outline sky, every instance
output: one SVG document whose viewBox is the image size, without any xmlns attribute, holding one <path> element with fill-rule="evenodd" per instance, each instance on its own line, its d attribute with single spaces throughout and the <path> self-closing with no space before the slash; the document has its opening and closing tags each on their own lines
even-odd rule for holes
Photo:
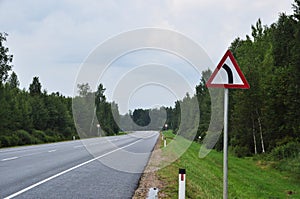
<svg viewBox="0 0 300 199">
<path fill-rule="evenodd" d="M 100 0 L 0 0 L 0 31 L 8 33 L 7 45 L 14 57 L 13 64 L 13 69 L 17 74 L 21 84 L 20 87 L 28 89 L 33 77 L 38 76 L 44 89 L 49 93 L 58 91 L 67 96 L 73 96 L 77 76 L 83 63 L 88 57 L 100 44 L 121 33 L 146 27 L 152 27 L 173 30 L 186 36 L 201 46 L 213 63 L 209 68 L 214 69 L 232 41 L 238 37 L 243 38 L 251 33 L 251 26 L 260 18 L 263 24 L 269 25 L 276 22 L 280 13 L 292 14 L 292 6 L 293 0 L 201 0 L 154 0 L 150 1 L 140 0 Z M 130 70 L 138 65 L 147 64 L 155 59 L 157 64 L 170 65 L 176 67 L 192 87 L 199 83 L 200 76 L 194 74 L 191 68 L 185 67 L 186 63 L 179 58 L 166 52 L 145 50 L 129 54 L 112 64 L 102 82 L 107 89 L 106 93 L 109 99 L 113 100 L 113 89 L 118 86 L 114 83 Z M 161 104 L 170 105 L 176 100 L 176 96 L 170 89 L 152 85 L 145 85 L 144 89 L 136 88 L 136 92 L 132 92 L 128 103 L 131 108 L 140 106 L 145 107 Z M 165 74 L 164 78 L 172 80 Z M 159 96 L 160 100 L 152 96 Z"/>
</svg>

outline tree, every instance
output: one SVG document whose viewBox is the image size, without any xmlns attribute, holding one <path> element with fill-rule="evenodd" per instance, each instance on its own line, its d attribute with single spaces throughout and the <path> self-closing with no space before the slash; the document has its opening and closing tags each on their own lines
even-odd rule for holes
<svg viewBox="0 0 300 199">
<path fill-rule="evenodd" d="M 231 49 L 236 57 L 238 62 L 249 82 L 251 86 L 251 89 L 245 91 L 239 90 L 232 90 L 230 98 L 231 103 L 230 124 L 230 143 L 233 150 L 238 156 L 243 156 L 258 152 L 256 137 L 260 137 L 262 145 L 261 146 L 261 151 L 264 152 L 264 140 L 262 124 L 262 109 L 265 96 L 264 92 L 265 90 L 261 89 L 262 82 L 261 82 L 268 70 L 261 66 L 268 64 L 273 64 L 266 61 L 266 56 L 268 61 L 270 60 L 268 55 L 271 45 L 269 30 L 266 26 L 263 27 L 260 18 L 255 26 L 251 26 L 252 30 L 252 38 L 248 35 L 245 40 L 236 39 L 232 44 Z M 255 136 L 258 132 L 261 136 Z"/>
<path fill-rule="evenodd" d="M 113 135 L 118 133 L 119 132 L 119 128 L 115 119 L 118 119 L 119 116 L 118 107 L 114 102 L 110 103 L 106 101 L 106 97 L 104 94 L 105 90 L 104 86 L 100 83 L 95 94 L 95 102 L 96 108 L 95 112 L 98 120 L 100 124 L 101 128 L 106 134 L 107 135 Z M 95 127 L 96 125 L 97 124 L 92 125 Z"/>
<path fill-rule="evenodd" d="M 12 65 L 9 64 L 12 62 L 13 56 L 8 54 L 9 50 L 8 48 L 3 45 L 3 42 L 5 42 L 8 35 L 7 33 L 0 33 L 0 84 L 2 84 L 7 80 L 8 76 L 8 72 L 11 70 L 12 66 Z"/>
<path fill-rule="evenodd" d="M 58 92 L 50 95 L 49 96 L 45 90 L 42 95 L 41 87 L 42 87 L 38 77 L 34 77 L 32 82 L 29 87 L 29 91 L 19 89 L 19 80 L 14 70 L 9 77 L 9 73 L 11 68 L 12 55 L 8 55 L 8 48 L 3 46 L 3 43 L 6 39 L 7 34 L 0 33 L 0 122 L 0 139 L 1 147 L 4 146 L 4 147 L 27 144 L 32 144 L 51 141 L 58 141 L 64 139 L 71 139 L 71 134 L 76 134 L 75 131 L 74 123 L 71 116 L 72 108 L 71 98 L 66 98 L 60 95 Z"/>
<path fill-rule="evenodd" d="M 9 102 L 10 104 L 11 97 L 10 93 L 8 91 L 7 87 L 3 86 L 5 85 L 0 84 L 0 122 L 0 136 L 1 134 L 3 135 L 9 132 L 9 128 L 11 124 L 10 123 L 10 117 L 11 112 Z"/>
<path fill-rule="evenodd" d="M 41 95 L 42 91 L 41 93 L 41 87 L 42 89 L 41 83 L 39 81 L 39 77 L 34 77 L 32 82 L 29 87 L 29 91 L 31 95 Z"/>
<path fill-rule="evenodd" d="M 91 91 L 90 87 L 88 83 L 84 83 L 82 84 L 78 84 L 77 86 L 79 95 L 83 97 L 89 95 L 87 94 L 91 92 Z"/>
<path fill-rule="evenodd" d="M 294 9 L 294 15 L 289 16 L 285 14 L 280 14 L 278 21 L 269 27 L 262 25 L 260 19 L 252 29 L 252 38 L 246 35 L 246 40 L 237 39 L 232 43 L 231 48 L 251 86 L 250 90 L 246 91 L 232 90 L 230 98 L 231 103 L 230 124 L 230 144 L 233 150 L 240 156 L 249 155 L 252 153 L 266 152 L 270 151 L 276 146 L 285 144 L 295 139 L 299 139 L 300 124 L 300 88 L 300 53 L 300 31 L 299 14 L 300 0 L 295 0 Z"/>
<path fill-rule="evenodd" d="M 294 12 L 294 15 L 293 15 L 299 22 L 300 18 L 300 0 L 295 0 L 295 2 L 296 3 L 292 4 Z"/>
<path fill-rule="evenodd" d="M 137 109 L 136 108 L 133 112 L 132 118 L 134 122 L 138 125 L 143 127 L 148 125 L 150 123 L 149 110 Z"/>
<path fill-rule="evenodd" d="M 207 133 L 211 117 L 211 103 L 209 91 L 207 87 L 206 86 L 206 82 L 211 75 L 213 73 L 209 70 L 207 70 L 202 72 L 202 76 L 199 85 L 196 86 L 196 94 L 199 106 L 200 116 L 199 125 L 196 138 L 199 138 L 199 136 L 203 139 Z"/>
<path fill-rule="evenodd" d="M 21 115 L 21 128 L 27 131 L 31 131 L 33 127 L 33 123 L 31 115 L 32 113 L 31 98 L 30 94 L 24 90 L 23 90 L 19 93 L 18 97 L 18 101 L 20 105 Z"/>
<path fill-rule="evenodd" d="M 17 76 L 15 72 L 12 72 L 12 73 L 8 81 L 9 86 L 14 89 L 14 88 L 18 88 L 20 84 Z"/>
<path fill-rule="evenodd" d="M 67 99 L 64 97 L 59 95 L 59 93 L 52 93 L 52 94 L 48 96 L 44 99 L 46 108 L 48 113 L 47 128 L 53 130 L 53 131 L 62 133 L 65 138 L 69 138 L 71 137 L 70 132 L 71 134 L 70 129 L 74 129 L 72 125 L 71 115 L 68 109 Z"/>
<path fill-rule="evenodd" d="M 49 117 L 47 109 L 44 103 L 43 99 L 38 96 L 35 96 L 31 98 L 31 106 L 32 108 L 31 117 L 33 124 L 34 129 L 39 130 L 46 130 L 47 125 Z"/>
<path fill-rule="evenodd" d="M 79 84 L 77 85 L 79 96 L 75 96 L 72 100 L 72 111 L 74 119 L 75 125 L 79 135 L 82 137 L 91 137 L 96 136 L 97 132 L 97 130 L 95 130 L 95 124 L 93 122 L 95 118 L 95 100 L 94 95 L 95 94 L 91 93 L 90 87 L 87 82 L 86 84 Z"/>
<path fill-rule="evenodd" d="M 104 94 L 105 90 L 106 90 L 101 83 L 100 83 L 95 94 L 95 104 L 98 105 L 98 104 L 106 102 L 106 98 Z"/>
</svg>

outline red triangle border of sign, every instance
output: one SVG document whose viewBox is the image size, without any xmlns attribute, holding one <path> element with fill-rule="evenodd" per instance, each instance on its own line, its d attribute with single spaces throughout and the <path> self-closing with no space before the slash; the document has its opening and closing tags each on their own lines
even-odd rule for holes
<svg viewBox="0 0 300 199">
<path fill-rule="evenodd" d="M 246 79 L 237 63 L 230 50 L 227 50 L 225 54 L 221 60 L 217 67 L 212 74 L 205 85 L 209 88 L 234 88 L 245 89 L 249 89 L 250 87 L 250 86 Z M 225 62 L 227 58 L 228 57 L 229 57 L 237 72 L 241 79 L 243 83 L 244 84 L 212 84 L 212 82 L 215 77 Z"/>
</svg>

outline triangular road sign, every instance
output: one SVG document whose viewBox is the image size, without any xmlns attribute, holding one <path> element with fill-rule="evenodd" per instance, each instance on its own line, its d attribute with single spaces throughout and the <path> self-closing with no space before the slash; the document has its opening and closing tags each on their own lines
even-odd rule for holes
<svg viewBox="0 0 300 199">
<path fill-rule="evenodd" d="M 229 49 L 227 51 L 223 57 L 215 70 L 209 79 L 206 84 L 207 87 L 220 88 L 236 88 L 249 89 L 250 87 L 246 79 L 240 69 L 235 59 Z"/>
</svg>

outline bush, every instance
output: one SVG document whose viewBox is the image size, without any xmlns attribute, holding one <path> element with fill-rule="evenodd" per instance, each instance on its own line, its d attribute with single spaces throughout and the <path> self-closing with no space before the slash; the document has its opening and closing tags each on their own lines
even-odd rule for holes
<svg viewBox="0 0 300 199">
<path fill-rule="evenodd" d="M 11 134 L 13 135 L 8 136 L 9 144 L 8 146 L 14 146 L 18 145 L 19 141 L 20 143 L 20 138 L 15 134 Z"/>
<path fill-rule="evenodd" d="M 36 138 L 29 134 L 27 131 L 23 130 L 19 130 L 17 131 L 16 131 L 14 135 L 16 135 L 18 138 L 18 143 L 15 145 L 21 145 L 32 144 L 36 144 L 41 142 Z"/>
<path fill-rule="evenodd" d="M 291 158 L 286 160 L 282 160 L 278 162 L 274 165 L 275 168 L 282 171 L 287 171 L 298 177 L 300 177 L 300 156 L 299 156 L 295 158 Z"/>
<path fill-rule="evenodd" d="M 276 162 L 273 166 L 277 169 L 283 171 L 287 171 L 294 175 L 295 175 L 300 178 L 300 143 L 298 142 L 293 141 L 281 146 L 279 146 L 273 149 L 269 155 L 269 160 L 276 161 Z"/>
<path fill-rule="evenodd" d="M 231 153 L 232 153 L 236 156 L 240 158 L 247 156 L 251 156 L 252 155 L 248 147 L 244 146 L 237 146 L 233 147 L 229 147 L 230 154 Z"/>
<path fill-rule="evenodd" d="M 32 136 L 41 141 L 44 143 L 48 142 L 48 138 L 46 134 L 42 131 L 38 130 L 33 130 L 32 135 Z"/>
<path fill-rule="evenodd" d="M 46 135 L 51 137 L 55 136 L 55 132 L 53 130 L 47 129 L 45 132 Z"/>
<path fill-rule="evenodd" d="M 6 147 L 11 146 L 10 143 L 10 138 L 7 136 L 2 136 L 0 137 L 1 147 Z"/>
<path fill-rule="evenodd" d="M 281 160 L 291 158 L 295 158 L 299 156 L 300 152 L 300 143 L 298 142 L 290 142 L 284 145 L 280 146 L 279 146 L 273 149 L 270 154 L 271 159 L 276 160 Z"/>
<path fill-rule="evenodd" d="M 56 132 L 52 130 L 48 129 L 45 131 L 46 137 L 48 142 L 54 142 L 61 141 L 63 140 L 61 136 Z"/>
<path fill-rule="evenodd" d="M 63 132 L 64 138 L 68 140 L 72 138 L 71 134 L 72 136 L 72 129 L 69 127 L 68 127 L 64 129 Z"/>
</svg>

